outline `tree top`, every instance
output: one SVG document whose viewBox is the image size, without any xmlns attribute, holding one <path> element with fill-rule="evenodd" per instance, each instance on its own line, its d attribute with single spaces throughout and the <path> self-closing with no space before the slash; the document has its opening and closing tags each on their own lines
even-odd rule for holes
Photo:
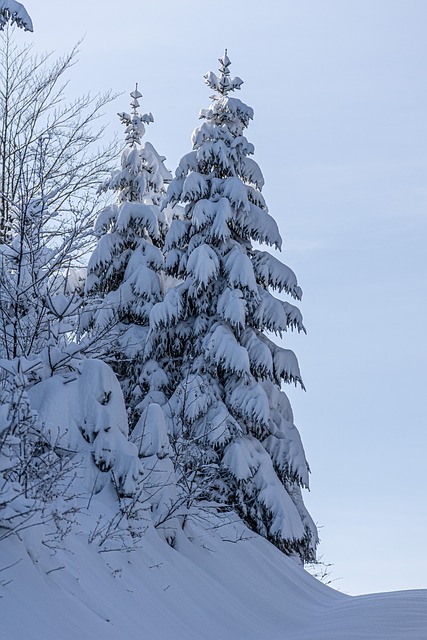
<svg viewBox="0 0 427 640">
<path fill-rule="evenodd" d="M 131 148 L 136 144 L 141 144 L 141 139 L 145 132 L 144 124 L 148 124 L 154 121 L 151 112 L 146 114 L 140 114 L 138 111 L 140 104 L 138 99 L 142 97 L 141 93 L 138 89 L 138 83 L 136 83 L 135 90 L 130 93 L 131 101 L 130 103 L 131 107 L 131 114 L 124 112 L 117 113 L 123 125 L 126 125 L 126 142 Z"/>
<path fill-rule="evenodd" d="M 240 77 L 232 77 L 230 74 L 230 69 L 231 61 L 228 56 L 226 48 L 223 55 L 219 60 L 220 64 L 219 73 L 219 77 L 211 71 L 204 75 L 206 84 L 216 91 L 221 96 L 226 96 L 228 92 L 240 89 L 243 82 Z M 217 96 L 213 96 L 214 99 L 219 97 Z"/>
</svg>

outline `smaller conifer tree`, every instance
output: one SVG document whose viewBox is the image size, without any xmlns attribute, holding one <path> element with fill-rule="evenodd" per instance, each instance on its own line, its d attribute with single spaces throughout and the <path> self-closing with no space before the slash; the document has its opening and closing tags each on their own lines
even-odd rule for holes
<svg viewBox="0 0 427 640">
<path fill-rule="evenodd" d="M 160 204 L 165 194 L 165 186 L 171 177 L 164 165 L 165 158 L 159 155 L 151 143 L 142 141 L 146 126 L 153 121 L 152 113 L 142 114 L 138 111 L 141 95 L 137 86 L 131 94 L 131 113 L 122 112 L 118 114 L 125 129 L 126 146 L 121 156 L 121 168 L 113 172 L 100 189 L 104 191 L 113 191 L 116 195 L 116 202 L 103 209 L 96 220 L 94 231 L 99 240 L 89 262 L 86 289 L 89 310 L 84 314 L 83 326 L 102 338 L 101 356 L 112 366 L 120 380 L 129 414 L 131 428 L 135 425 L 142 409 L 137 407 L 143 396 L 150 392 L 152 401 L 163 403 L 164 397 L 162 389 L 166 383 L 165 376 L 156 362 L 148 362 L 144 355 L 150 309 L 163 297 L 163 281 L 162 276 L 163 258 L 161 249 L 167 226 L 166 215 L 160 211 Z"/>
</svg>

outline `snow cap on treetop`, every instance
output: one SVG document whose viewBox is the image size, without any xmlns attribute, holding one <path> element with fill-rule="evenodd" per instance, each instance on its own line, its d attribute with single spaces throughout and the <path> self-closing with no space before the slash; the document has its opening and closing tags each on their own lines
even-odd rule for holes
<svg viewBox="0 0 427 640">
<path fill-rule="evenodd" d="M 136 83 L 134 91 L 130 93 L 132 100 L 131 102 L 132 110 L 133 115 L 137 115 L 137 109 L 140 105 L 138 98 L 142 98 L 142 94 L 138 91 L 138 83 Z"/>
<path fill-rule="evenodd" d="M 243 82 L 239 77 L 231 77 L 229 68 L 231 61 L 227 54 L 227 48 L 223 55 L 220 59 L 219 57 L 220 66 L 219 70 L 220 74 L 219 76 L 210 71 L 204 76 L 206 84 L 216 91 L 222 96 L 227 95 L 228 92 L 240 89 Z"/>
<path fill-rule="evenodd" d="M 136 83 L 135 90 L 130 93 L 131 99 L 131 107 L 132 113 L 130 114 L 123 112 L 118 113 L 121 123 L 126 125 L 126 135 L 125 139 L 127 144 L 132 147 L 136 144 L 141 144 L 141 139 L 145 133 L 144 123 L 148 124 L 155 121 L 151 113 L 141 115 L 137 110 L 140 105 L 138 98 L 142 98 L 142 94 L 138 91 L 138 83 Z"/>
<path fill-rule="evenodd" d="M 26 31 L 33 32 L 33 26 L 32 21 L 24 6 L 15 0 L 0 0 L 0 31 L 4 29 L 5 25 L 10 21 L 11 24 L 16 24 L 19 28 L 23 28 Z"/>
</svg>

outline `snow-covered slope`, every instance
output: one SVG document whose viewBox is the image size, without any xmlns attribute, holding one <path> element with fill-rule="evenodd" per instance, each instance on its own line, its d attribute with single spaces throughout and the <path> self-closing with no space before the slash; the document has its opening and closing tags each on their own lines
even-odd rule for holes
<svg viewBox="0 0 427 640">
<path fill-rule="evenodd" d="M 1 636 L 13 640 L 98 640 L 127 640 L 141 638 L 153 640 L 230 640 L 340 640 L 351 638 L 362 640 L 425 640 L 427 636 L 427 590 L 350 597 L 335 591 L 317 581 L 265 540 L 241 528 L 225 526 L 220 535 L 203 534 L 195 528 L 192 541 L 182 536 L 177 539 L 177 548 L 173 549 L 161 540 L 154 530 L 147 531 L 142 548 L 126 552 L 111 551 L 100 553 L 81 535 L 68 538 L 66 548 L 37 556 L 14 536 L 5 540 L 0 547 L 0 567 L 13 566 L 0 572 L 0 604 Z"/>
</svg>

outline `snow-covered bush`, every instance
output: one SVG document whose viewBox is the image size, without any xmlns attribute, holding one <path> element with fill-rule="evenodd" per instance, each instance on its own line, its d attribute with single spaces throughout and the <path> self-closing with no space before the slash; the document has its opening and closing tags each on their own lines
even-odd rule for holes
<svg viewBox="0 0 427 640">
<path fill-rule="evenodd" d="M 211 72 L 205 76 L 208 86 L 215 91 L 211 105 L 199 113 L 203 123 L 192 134 L 193 149 L 182 158 L 168 190 L 166 204 L 183 204 L 186 212 L 174 219 L 166 236 L 165 272 L 182 281 L 167 292 L 164 299 L 153 307 L 150 318 L 151 328 L 150 343 L 154 359 L 169 359 L 168 375 L 174 390 L 169 400 L 169 428 L 175 464 L 181 487 L 194 497 L 212 499 L 236 510 L 249 526 L 289 554 L 298 554 L 303 561 L 314 558 L 317 541 L 316 529 L 302 502 L 300 488 L 308 486 L 308 466 L 287 398 L 280 388 L 281 382 L 303 384 L 295 355 L 272 341 L 267 332 L 282 336 L 287 329 L 305 331 L 299 308 L 274 296 L 270 290 L 285 292 L 298 301 L 302 296 L 294 272 L 269 253 L 254 247 L 254 240 L 280 249 L 282 241 L 277 225 L 269 213 L 261 192 L 264 180 L 258 165 L 250 157 L 255 149 L 243 133 L 253 116 L 252 109 L 229 94 L 241 86 L 242 80 L 229 74 L 230 59 L 224 54 L 218 76 Z"/>
<path fill-rule="evenodd" d="M 158 403 L 150 403 L 144 409 L 131 435 L 131 440 L 136 444 L 145 474 L 144 479 L 144 488 L 150 504 L 152 522 L 158 531 L 170 544 L 174 543 L 176 532 L 179 527 L 177 517 L 181 512 L 182 505 L 177 492 L 177 481 L 173 462 L 171 458 L 172 452 L 167 431 L 166 421 L 163 409 Z"/>
<path fill-rule="evenodd" d="M 73 498 L 73 493 L 64 493 L 69 487 L 75 472 L 69 456 L 63 455 L 59 442 L 48 438 L 37 413 L 32 406 L 28 393 L 32 383 L 38 376 L 44 364 L 38 359 L 27 359 L 23 357 L 12 360 L 0 360 L 0 541 L 12 533 L 20 533 L 36 525 L 50 523 L 57 537 L 61 537 L 68 529 L 76 508 Z"/>
<path fill-rule="evenodd" d="M 74 361 L 74 368 L 47 377 L 43 375 L 45 368 L 42 358 L 34 357 L 0 361 L 2 376 L 0 420 L 0 538 L 35 525 L 45 524 L 43 534 L 57 538 L 68 531 L 73 515 L 87 507 L 98 494 L 107 491 L 122 521 L 124 517 L 120 510 L 133 503 L 133 512 L 141 514 L 148 509 L 148 502 L 142 486 L 143 470 L 136 447 L 128 438 L 127 416 L 119 383 L 111 369 L 102 362 L 81 357 L 79 362 Z M 148 516 L 136 526 L 136 521 L 123 523 L 120 530 L 126 532 L 126 538 L 141 535 L 150 521 Z M 103 537 L 97 543 L 105 543 L 107 538 Z M 125 515 L 130 519 L 130 509 Z"/>
<path fill-rule="evenodd" d="M 83 469 L 90 477 L 89 481 L 85 480 L 85 487 L 91 487 L 96 494 L 105 483 L 105 478 L 111 476 L 120 495 L 131 495 L 135 492 L 140 473 L 136 447 L 128 441 L 128 427 L 125 407 L 119 384 L 112 370 L 102 361 L 88 359 L 83 357 L 73 371 L 41 380 L 32 386 L 29 392 L 33 407 L 37 412 L 44 429 L 45 436 L 52 445 L 56 443 L 63 451 L 84 453 L 86 459 Z M 95 465 L 87 463 L 90 458 Z"/>
</svg>

